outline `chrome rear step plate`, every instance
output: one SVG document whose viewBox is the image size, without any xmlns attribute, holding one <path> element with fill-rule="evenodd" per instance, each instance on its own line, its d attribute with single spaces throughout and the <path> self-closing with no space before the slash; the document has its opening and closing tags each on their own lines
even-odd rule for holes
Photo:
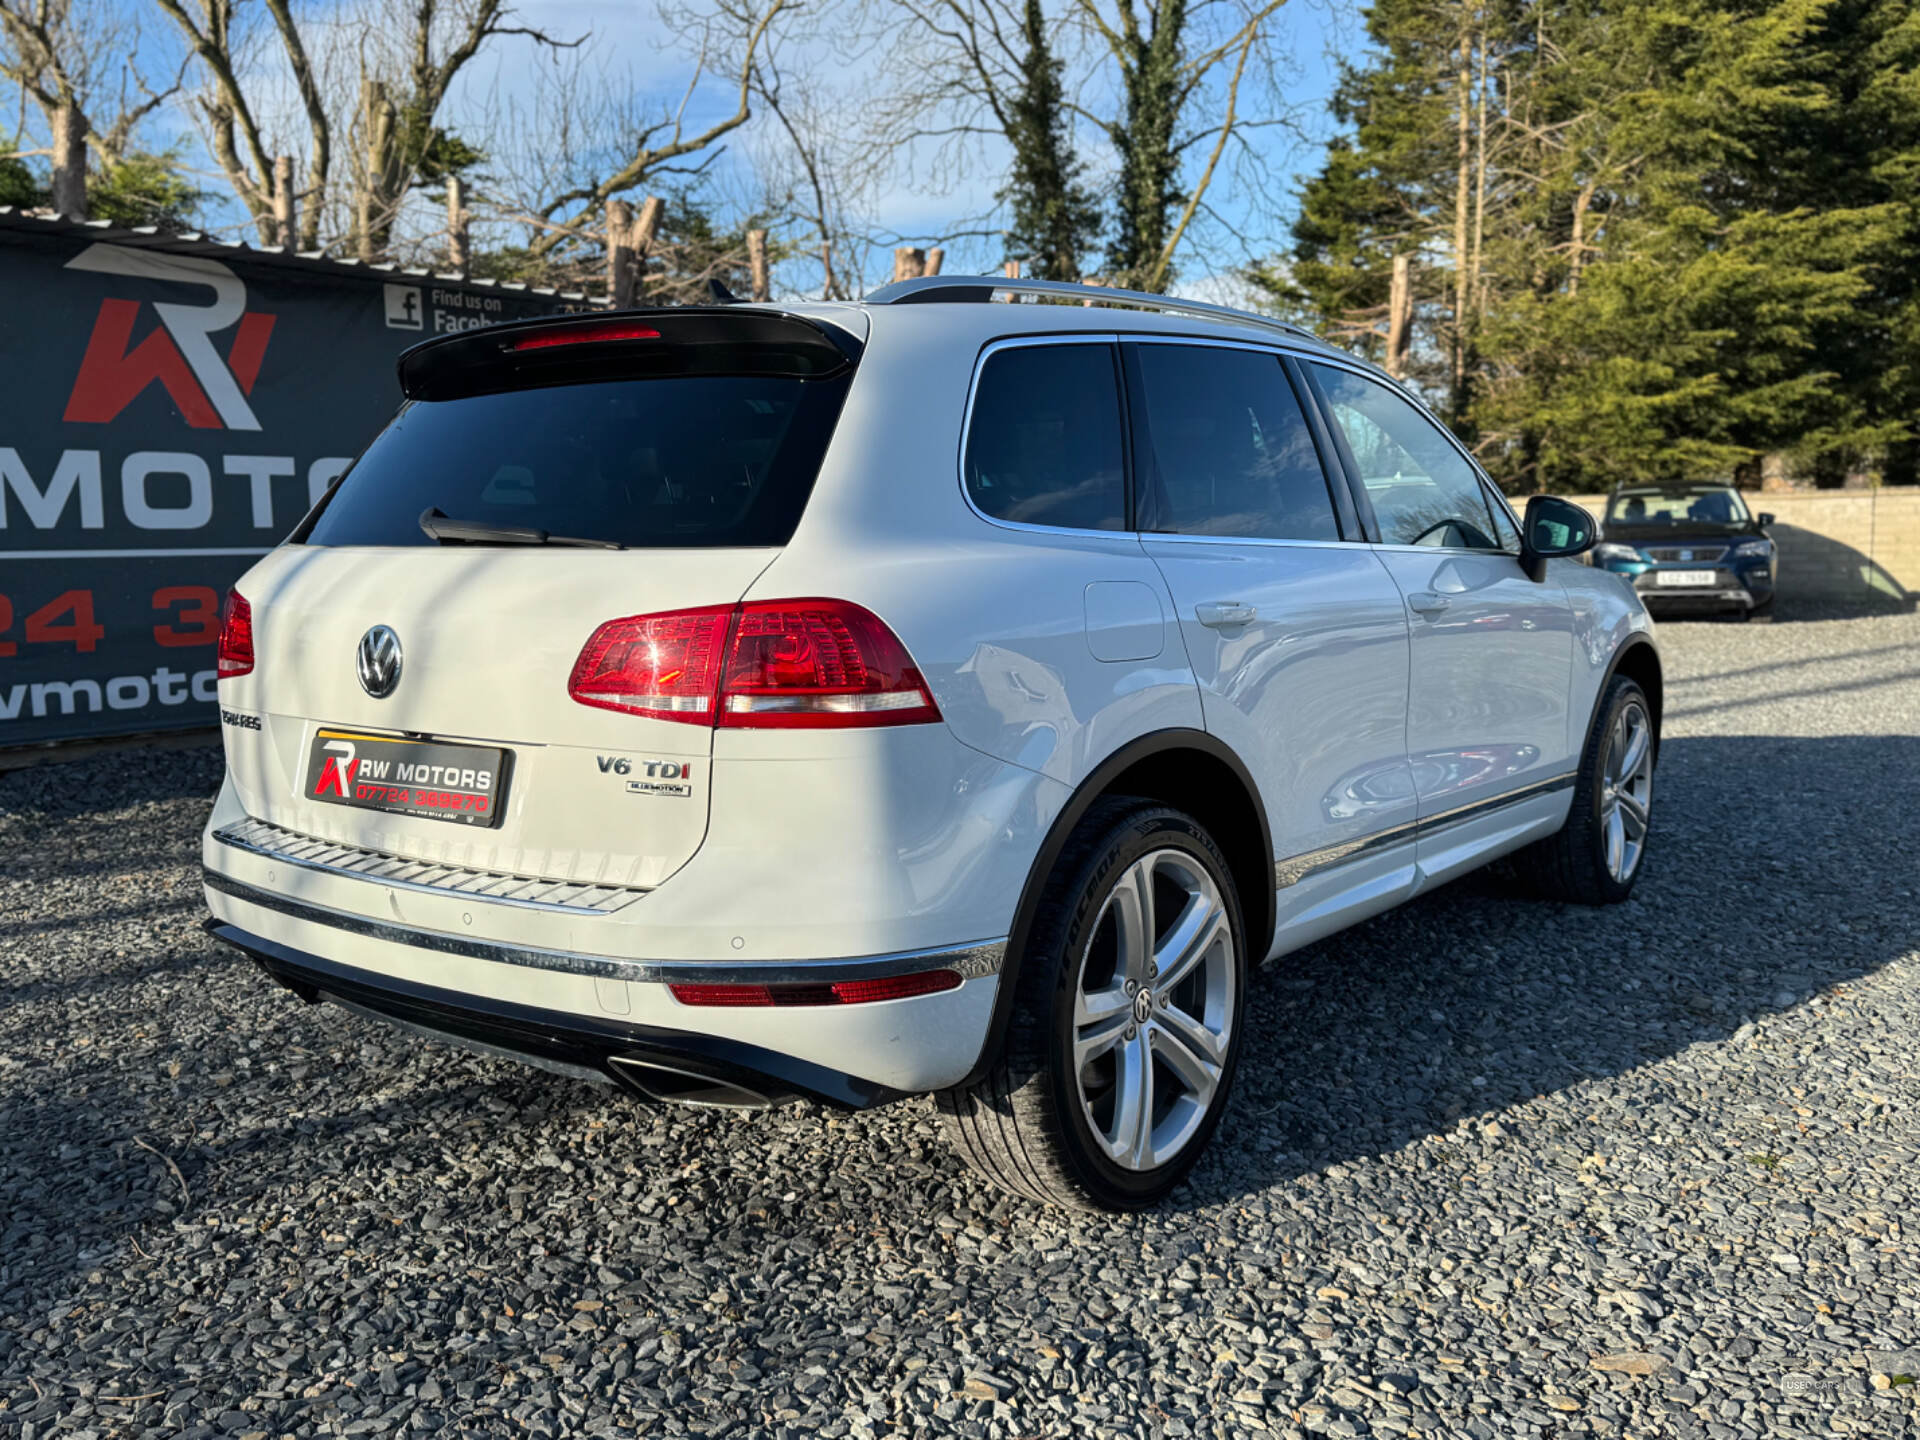
<svg viewBox="0 0 1920 1440">
<path fill-rule="evenodd" d="M 312 837 L 249 817 L 216 830 L 211 838 L 232 848 L 305 868 L 428 892 L 468 897 L 497 903 L 581 914 L 611 914 L 647 894 L 645 889 L 539 878 L 424 861 Z"/>
</svg>

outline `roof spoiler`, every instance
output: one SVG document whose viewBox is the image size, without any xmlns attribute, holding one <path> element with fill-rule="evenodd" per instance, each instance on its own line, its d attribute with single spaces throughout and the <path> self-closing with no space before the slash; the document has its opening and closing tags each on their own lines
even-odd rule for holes
<svg viewBox="0 0 1920 1440">
<path fill-rule="evenodd" d="M 514 322 L 432 339 L 403 351 L 397 362 L 398 381 L 408 400 L 444 400 L 500 391 L 605 380 L 697 375 L 777 375 L 803 379 L 836 376 L 857 364 L 863 347 L 852 336 L 811 319 L 769 308 L 729 305 L 599 311 Z"/>
</svg>

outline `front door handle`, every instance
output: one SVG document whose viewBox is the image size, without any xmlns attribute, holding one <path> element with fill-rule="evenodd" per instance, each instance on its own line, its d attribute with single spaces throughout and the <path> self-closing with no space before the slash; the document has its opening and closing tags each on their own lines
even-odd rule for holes
<svg viewBox="0 0 1920 1440">
<path fill-rule="evenodd" d="M 1236 602 L 1212 602 L 1199 604 L 1195 608 L 1199 623 L 1208 628 L 1221 628 L 1247 624 L 1256 619 L 1257 611 L 1253 605 Z"/>
<path fill-rule="evenodd" d="M 1447 597 L 1430 591 L 1418 591 L 1407 594 L 1408 606 L 1417 613 L 1426 614 L 1435 614 L 1446 610 L 1450 603 Z"/>
</svg>

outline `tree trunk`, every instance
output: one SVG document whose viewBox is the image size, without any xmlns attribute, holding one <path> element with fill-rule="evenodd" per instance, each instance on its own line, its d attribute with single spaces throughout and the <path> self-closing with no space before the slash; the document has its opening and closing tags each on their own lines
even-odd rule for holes
<svg viewBox="0 0 1920 1440">
<path fill-rule="evenodd" d="M 396 112 L 383 82 L 362 80 L 362 122 L 366 138 L 365 173 L 360 182 L 356 208 L 356 237 L 358 258 L 364 263 L 375 263 L 385 252 L 394 219 L 392 190 L 396 143 Z"/>
<path fill-rule="evenodd" d="M 293 161 L 291 156 L 280 155 L 274 161 L 272 202 L 274 217 L 275 241 L 278 248 L 289 253 L 295 250 L 297 229 L 296 216 L 296 202 L 293 187 Z"/>
<path fill-rule="evenodd" d="M 1481 312 L 1486 309 L 1480 283 L 1483 265 L 1486 188 L 1487 184 L 1487 117 L 1488 47 L 1485 9 L 1480 14 L 1476 131 L 1475 138 L 1475 182 L 1470 293 L 1477 298 Z"/>
<path fill-rule="evenodd" d="M 87 128 L 85 118 L 77 106 L 69 104 L 60 108 L 53 117 L 52 208 L 61 217 L 74 220 L 88 219 L 86 138 Z"/>
<path fill-rule="evenodd" d="M 1413 308 L 1411 289 L 1411 256 L 1403 254 L 1394 258 L 1390 290 L 1385 368 L 1396 378 L 1404 378 L 1411 342 Z"/>
<path fill-rule="evenodd" d="M 1457 165 L 1453 228 L 1453 253 L 1454 281 L 1450 371 L 1452 420 L 1458 421 L 1466 408 L 1466 346 L 1469 292 L 1469 203 L 1471 176 L 1471 37 L 1465 21 L 1464 9 L 1458 43 L 1459 63 L 1456 91 L 1457 125 Z"/>
<path fill-rule="evenodd" d="M 451 175 L 448 181 L 448 262 L 451 269 L 463 278 L 469 277 L 471 269 L 470 216 L 464 204 L 464 183 L 458 175 Z"/>
<path fill-rule="evenodd" d="M 1595 182 L 1590 179 L 1581 189 L 1575 200 L 1572 217 L 1568 287 L 1569 297 L 1577 294 L 1584 261 L 1585 243 L 1585 220 L 1595 192 Z"/>
<path fill-rule="evenodd" d="M 631 230 L 635 276 L 634 287 L 636 304 L 642 293 L 645 263 L 659 232 L 664 217 L 664 200 L 657 196 L 649 196 L 642 204 Z"/>
<path fill-rule="evenodd" d="M 637 268 L 633 243 L 634 222 L 630 203 L 620 200 L 611 200 L 606 207 L 606 245 L 608 269 L 608 294 L 613 307 L 622 309 L 634 306 Z"/>
<path fill-rule="evenodd" d="M 770 299 L 770 278 L 767 246 L 768 232 L 763 229 L 750 229 L 746 236 L 749 263 L 751 300 L 764 303 Z"/>
</svg>

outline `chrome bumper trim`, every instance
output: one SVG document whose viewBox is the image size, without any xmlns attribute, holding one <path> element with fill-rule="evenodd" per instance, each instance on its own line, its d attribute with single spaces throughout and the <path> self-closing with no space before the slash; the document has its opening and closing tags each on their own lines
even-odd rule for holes
<svg viewBox="0 0 1920 1440">
<path fill-rule="evenodd" d="M 1578 773 L 1568 771 L 1489 798 L 1456 807 L 1359 838 L 1275 862 L 1275 889 L 1285 889 L 1311 876 L 1369 852 L 1405 842 L 1533 798 L 1573 787 Z"/>
<path fill-rule="evenodd" d="M 496 904 L 575 914 L 612 914 L 646 895 L 646 889 L 540 878 L 421 860 L 314 837 L 249 817 L 215 830 L 210 838 L 224 846 L 293 866 L 419 892 L 479 899 Z"/>
<path fill-rule="evenodd" d="M 202 875 L 206 886 L 243 902 L 315 924 L 421 950 L 543 970 L 648 983 L 753 984 L 816 983 L 879 978 L 934 969 L 952 969 L 967 980 L 1000 973 L 1006 937 L 948 948 L 858 957 L 783 961 L 702 961 L 631 959 L 487 941 L 383 921 L 269 892 L 207 868 Z"/>
</svg>

